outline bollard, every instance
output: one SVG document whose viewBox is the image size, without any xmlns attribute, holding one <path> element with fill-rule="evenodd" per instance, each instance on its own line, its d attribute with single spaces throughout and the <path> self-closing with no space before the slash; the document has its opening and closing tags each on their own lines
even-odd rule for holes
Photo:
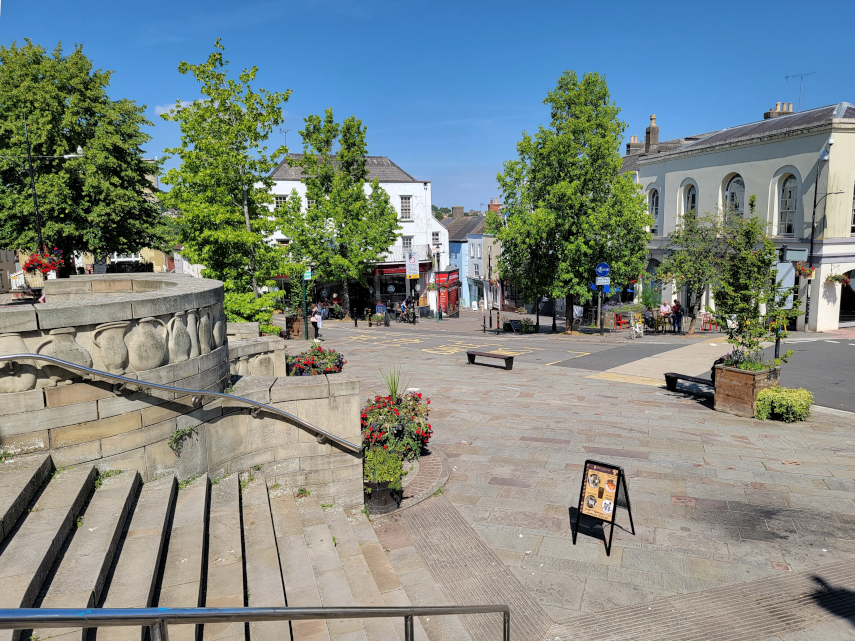
<svg viewBox="0 0 855 641">
<path fill-rule="evenodd" d="M 496 326 L 496 335 L 499 335 L 500 331 L 500 313 L 498 309 L 497 311 Z"/>
<path fill-rule="evenodd" d="M 482 330 L 483 328 L 483 333 L 486 333 L 487 329 L 486 324 L 486 317 L 485 315 L 483 319 L 483 323 Z"/>
</svg>

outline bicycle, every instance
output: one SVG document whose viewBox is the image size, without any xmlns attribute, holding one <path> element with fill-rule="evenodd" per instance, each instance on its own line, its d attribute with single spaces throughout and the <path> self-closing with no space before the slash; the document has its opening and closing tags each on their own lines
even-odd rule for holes
<svg viewBox="0 0 855 641">
<path fill-rule="evenodd" d="M 644 334 L 644 325 L 642 316 L 639 314 L 633 314 L 630 325 L 630 339 L 641 338 Z"/>
<path fill-rule="evenodd" d="M 415 315 L 415 311 L 412 307 L 404 311 L 399 312 L 396 317 L 396 322 L 401 322 L 415 324 L 416 322 Z"/>
</svg>

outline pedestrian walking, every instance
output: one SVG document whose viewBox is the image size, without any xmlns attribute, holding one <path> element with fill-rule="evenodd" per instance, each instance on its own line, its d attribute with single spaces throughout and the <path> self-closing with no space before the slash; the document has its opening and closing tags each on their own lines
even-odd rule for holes
<svg viewBox="0 0 855 641">
<path fill-rule="evenodd" d="M 671 310 L 674 332 L 681 334 L 683 333 L 682 322 L 684 314 L 684 310 L 680 304 L 678 300 L 675 300 Z"/>
<path fill-rule="evenodd" d="M 310 319 L 314 332 L 314 338 L 315 340 L 319 339 L 319 324 L 321 321 L 320 313 L 318 307 L 316 303 L 312 303 L 311 310 Z"/>
</svg>

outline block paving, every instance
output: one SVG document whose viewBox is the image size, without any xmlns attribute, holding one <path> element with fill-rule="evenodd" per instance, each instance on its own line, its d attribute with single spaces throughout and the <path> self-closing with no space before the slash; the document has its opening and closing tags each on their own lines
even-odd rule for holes
<svg viewBox="0 0 855 641">
<path fill-rule="evenodd" d="M 660 388 L 592 378 L 594 371 L 519 363 L 511 373 L 491 366 L 466 365 L 465 347 L 437 355 L 401 344 L 384 346 L 382 335 L 373 341 L 356 340 L 346 331 L 328 331 L 325 346 L 343 350 L 350 371 L 360 377 L 363 394 L 382 391 L 375 377 L 379 366 L 401 365 L 421 392 L 432 399 L 433 447 L 447 455 L 452 470 L 443 494 L 401 513 L 394 527 L 384 518 L 374 524 L 412 602 L 419 605 L 417 582 L 405 578 L 426 571 L 434 583 L 423 602 L 488 603 L 494 580 L 460 564 L 500 561 L 505 570 L 501 593 L 526 633 L 515 638 L 572 638 L 697 638 L 676 627 L 673 635 L 616 636 L 620 629 L 645 620 L 660 610 L 696 602 L 705 617 L 725 616 L 722 595 L 733 594 L 734 605 L 760 590 L 777 604 L 756 621 L 772 619 L 779 623 L 758 628 L 704 624 L 697 628 L 709 639 L 855 638 L 852 592 L 855 547 L 855 415 L 817 408 L 810 421 L 791 425 L 747 419 L 714 412 L 709 402 Z M 589 457 L 623 466 L 628 478 L 636 535 L 631 535 L 626 511 L 619 508 L 611 557 L 605 554 L 602 526 L 585 520 L 575 547 L 570 540 L 584 461 Z M 599 636 L 579 636 L 594 620 L 618 620 L 622 623 Z M 468 637 L 475 639 L 491 624 L 463 622 Z M 812 611 L 797 621 L 786 613 L 810 602 Z M 529 599 L 540 607 L 538 613 L 519 609 Z M 845 596 L 826 599 L 829 589 Z"/>
</svg>

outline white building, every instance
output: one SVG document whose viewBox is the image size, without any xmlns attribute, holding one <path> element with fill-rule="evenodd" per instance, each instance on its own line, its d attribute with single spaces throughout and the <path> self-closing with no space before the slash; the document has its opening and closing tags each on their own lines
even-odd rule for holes
<svg viewBox="0 0 855 641">
<path fill-rule="evenodd" d="M 817 199 L 813 257 L 816 276 L 810 283 L 810 317 L 806 327 L 811 331 L 836 330 L 839 326 L 855 325 L 855 288 L 825 282 L 829 274 L 848 274 L 855 285 L 855 107 L 847 102 L 793 114 L 792 106 L 780 103 L 759 121 L 710 133 L 660 143 L 654 115 L 643 142 L 631 136 L 622 170 L 634 172 L 656 221 L 650 246 L 651 271 L 661 262 L 667 234 L 676 228 L 679 218 L 692 208 L 699 212 L 722 210 L 729 205 L 747 213 L 747 200 L 750 195 L 757 196 L 756 213 L 766 220 L 777 246 L 810 247 L 812 213 Z M 809 282 L 798 282 L 800 299 L 805 300 Z M 672 299 L 680 295 L 666 287 L 665 295 Z M 799 320 L 798 329 L 804 329 L 804 315 Z"/>
<path fill-rule="evenodd" d="M 402 229 L 399 237 L 389 249 L 382 262 L 375 267 L 369 293 L 376 298 L 381 293 L 380 299 L 400 302 L 404 296 L 405 255 L 409 252 L 418 252 L 422 277 L 418 281 L 419 293 L 423 294 L 434 270 L 434 262 L 437 269 L 443 269 L 449 265 L 449 250 L 448 231 L 433 215 L 431 209 L 431 182 L 418 180 L 411 176 L 386 157 L 378 156 L 367 156 L 366 161 L 368 172 L 367 181 L 379 180 L 380 186 L 389 194 L 391 203 L 398 212 L 399 222 Z M 285 159 L 271 174 L 275 182 L 272 190 L 275 204 L 284 203 L 295 189 L 306 205 L 306 186 L 301 181 L 302 174 L 299 167 L 291 167 Z M 274 238 L 279 242 L 288 242 L 282 233 L 277 232 Z M 302 154 L 289 154 L 290 159 L 300 158 Z M 415 290 L 416 282 L 412 280 L 411 284 Z M 366 185 L 366 192 L 371 186 Z"/>
</svg>

